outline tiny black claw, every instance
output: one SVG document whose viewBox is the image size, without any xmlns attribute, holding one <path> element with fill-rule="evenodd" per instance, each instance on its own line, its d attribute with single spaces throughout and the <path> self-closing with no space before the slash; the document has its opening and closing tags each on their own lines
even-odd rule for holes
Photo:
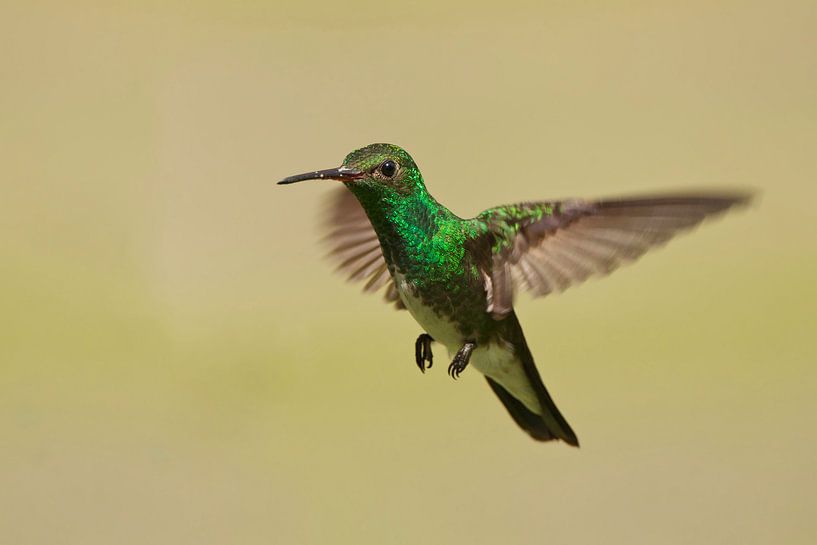
<svg viewBox="0 0 817 545">
<path fill-rule="evenodd" d="M 431 346 L 433 339 L 430 335 L 424 333 L 419 335 L 415 343 L 415 357 L 416 363 L 422 372 L 424 373 L 426 368 L 425 361 L 429 362 L 427 368 L 431 368 L 433 364 L 433 356 Z"/>
<path fill-rule="evenodd" d="M 448 369 L 448 374 L 455 380 L 456 380 L 469 363 L 472 351 L 476 347 L 476 343 L 468 341 L 464 344 L 462 348 L 458 351 Z"/>
</svg>

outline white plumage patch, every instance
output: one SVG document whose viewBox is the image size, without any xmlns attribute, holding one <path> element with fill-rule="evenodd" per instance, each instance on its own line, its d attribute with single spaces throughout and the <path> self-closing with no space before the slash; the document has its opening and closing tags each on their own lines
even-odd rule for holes
<svg viewBox="0 0 817 545">
<path fill-rule="evenodd" d="M 432 309 L 424 304 L 416 294 L 413 285 L 405 279 L 404 275 L 397 272 L 394 276 L 397 289 L 400 297 L 404 305 L 421 327 L 439 343 L 443 344 L 451 352 L 456 353 L 465 341 L 456 325 L 445 317 L 439 315 Z"/>
<path fill-rule="evenodd" d="M 525 373 L 523 365 L 516 357 L 513 346 L 508 343 L 494 343 L 486 346 L 477 346 L 471 356 L 470 365 L 478 371 L 494 380 L 525 405 L 530 411 L 541 415 L 543 411 Z M 445 346 L 451 359 L 466 341 L 455 324 L 423 304 L 420 298 L 415 295 L 415 290 L 402 274 L 395 273 L 395 282 L 399 295 L 405 306 L 422 328 L 437 342 Z"/>
<path fill-rule="evenodd" d="M 525 405 L 528 409 L 542 416 L 543 412 L 535 392 L 531 387 L 528 379 L 525 373 L 523 364 L 517 359 L 512 344 L 501 342 L 490 344 L 486 347 L 477 347 L 471 356 L 471 365 L 480 372 L 494 380 Z"/>
</svg>

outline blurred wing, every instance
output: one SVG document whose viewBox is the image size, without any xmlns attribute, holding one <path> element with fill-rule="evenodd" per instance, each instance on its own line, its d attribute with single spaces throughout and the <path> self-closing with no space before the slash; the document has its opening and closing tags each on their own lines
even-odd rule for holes
<svg viewBox="0 0 817 545">
<path fill-rule="evenodd" d="M 326 226 L 328 233 L 325 238 L 330 248 L 329 256 L 337 263 L 337 270 L 342 272 L 352 281 L 365 281 L 364 292 L 374 292 L 386 285 L 385 296 L 386 301 L 393 302 L 398 309 L 404 308 L 383 257 L 379 240 L 364 210 L 352 193 L 346 187 L 335 189 L 329 201 Z"/>
<path fill-rule="evenodd" d="M 688 194 L 614 200 L 592 201 L 536 202 L 492 208 L 481 213 L 475 220 L 487 224 L 487 235 L 492 246 L 490 269 L 485 275 L 486 288 L 490 294 L 488 310 L 498 319 L 512 310 L 514 287 L 522 287 L 537 297 L 561 291 L 596 274 L 606 275 L 623 263 L 635 260 L 648 250 L 661 245 L 680 232 L 692 228 L 705 218 L 722 212 L 735 205 L 748 203 L 749 196 L 744 194 Z"/>
</svg>

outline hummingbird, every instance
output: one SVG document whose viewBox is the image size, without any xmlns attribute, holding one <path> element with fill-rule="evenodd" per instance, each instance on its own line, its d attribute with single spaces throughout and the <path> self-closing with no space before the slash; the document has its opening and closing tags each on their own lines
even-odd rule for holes
<svg viewBox="0 0 817 545">
<path fill-rule="evenodd" d="M 364 292 L 383 290 L 386 301 L 410 313 L 423 330 L 415 342 L 415 363 L 423 373 L 433 365 L 432 343 L 443 344 L 452 359 L 447 373 L 456 380 L 469 364 L 486 377 L 486 381 L 518 426 L 538 441 L 560 440 L 578 448 L 578 438 L 556 405 L 542 381 L 514 310 L 514 295 L 521 290 L 539 297 L 562 291 L 595 275 L 605 275 L 707 218 L 749 201 L 748 193 L 726 191 L 670 194 L 596 200 L 578 199 L 526 202 L 490 208 L 467 220 L 456 215 L 429 194 L 418 166 L 407 152 L 394 144 L 375 143 L 349 153 L 340 167 L 286 177 L 278 184 L 289 184 L 309 180 L 334 180 L 342 184 L 333 195 L 327 223 L 330 254 L 350 280 L 364 282 Z"/>
</svg>

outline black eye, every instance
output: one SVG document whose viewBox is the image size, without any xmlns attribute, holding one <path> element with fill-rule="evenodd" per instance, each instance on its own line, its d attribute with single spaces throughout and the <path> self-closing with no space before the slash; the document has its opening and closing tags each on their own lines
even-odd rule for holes
<svg viewBox="0 0 817 545">
<path fill-rule="evenodd" d="M 385 160 L 381 165 L 379 170 L 383 176 L 387 178 L 391 178 L 396 173 L 397 169 L 397 165 L 394 161 L 390 160 Z"/>
</svg>

